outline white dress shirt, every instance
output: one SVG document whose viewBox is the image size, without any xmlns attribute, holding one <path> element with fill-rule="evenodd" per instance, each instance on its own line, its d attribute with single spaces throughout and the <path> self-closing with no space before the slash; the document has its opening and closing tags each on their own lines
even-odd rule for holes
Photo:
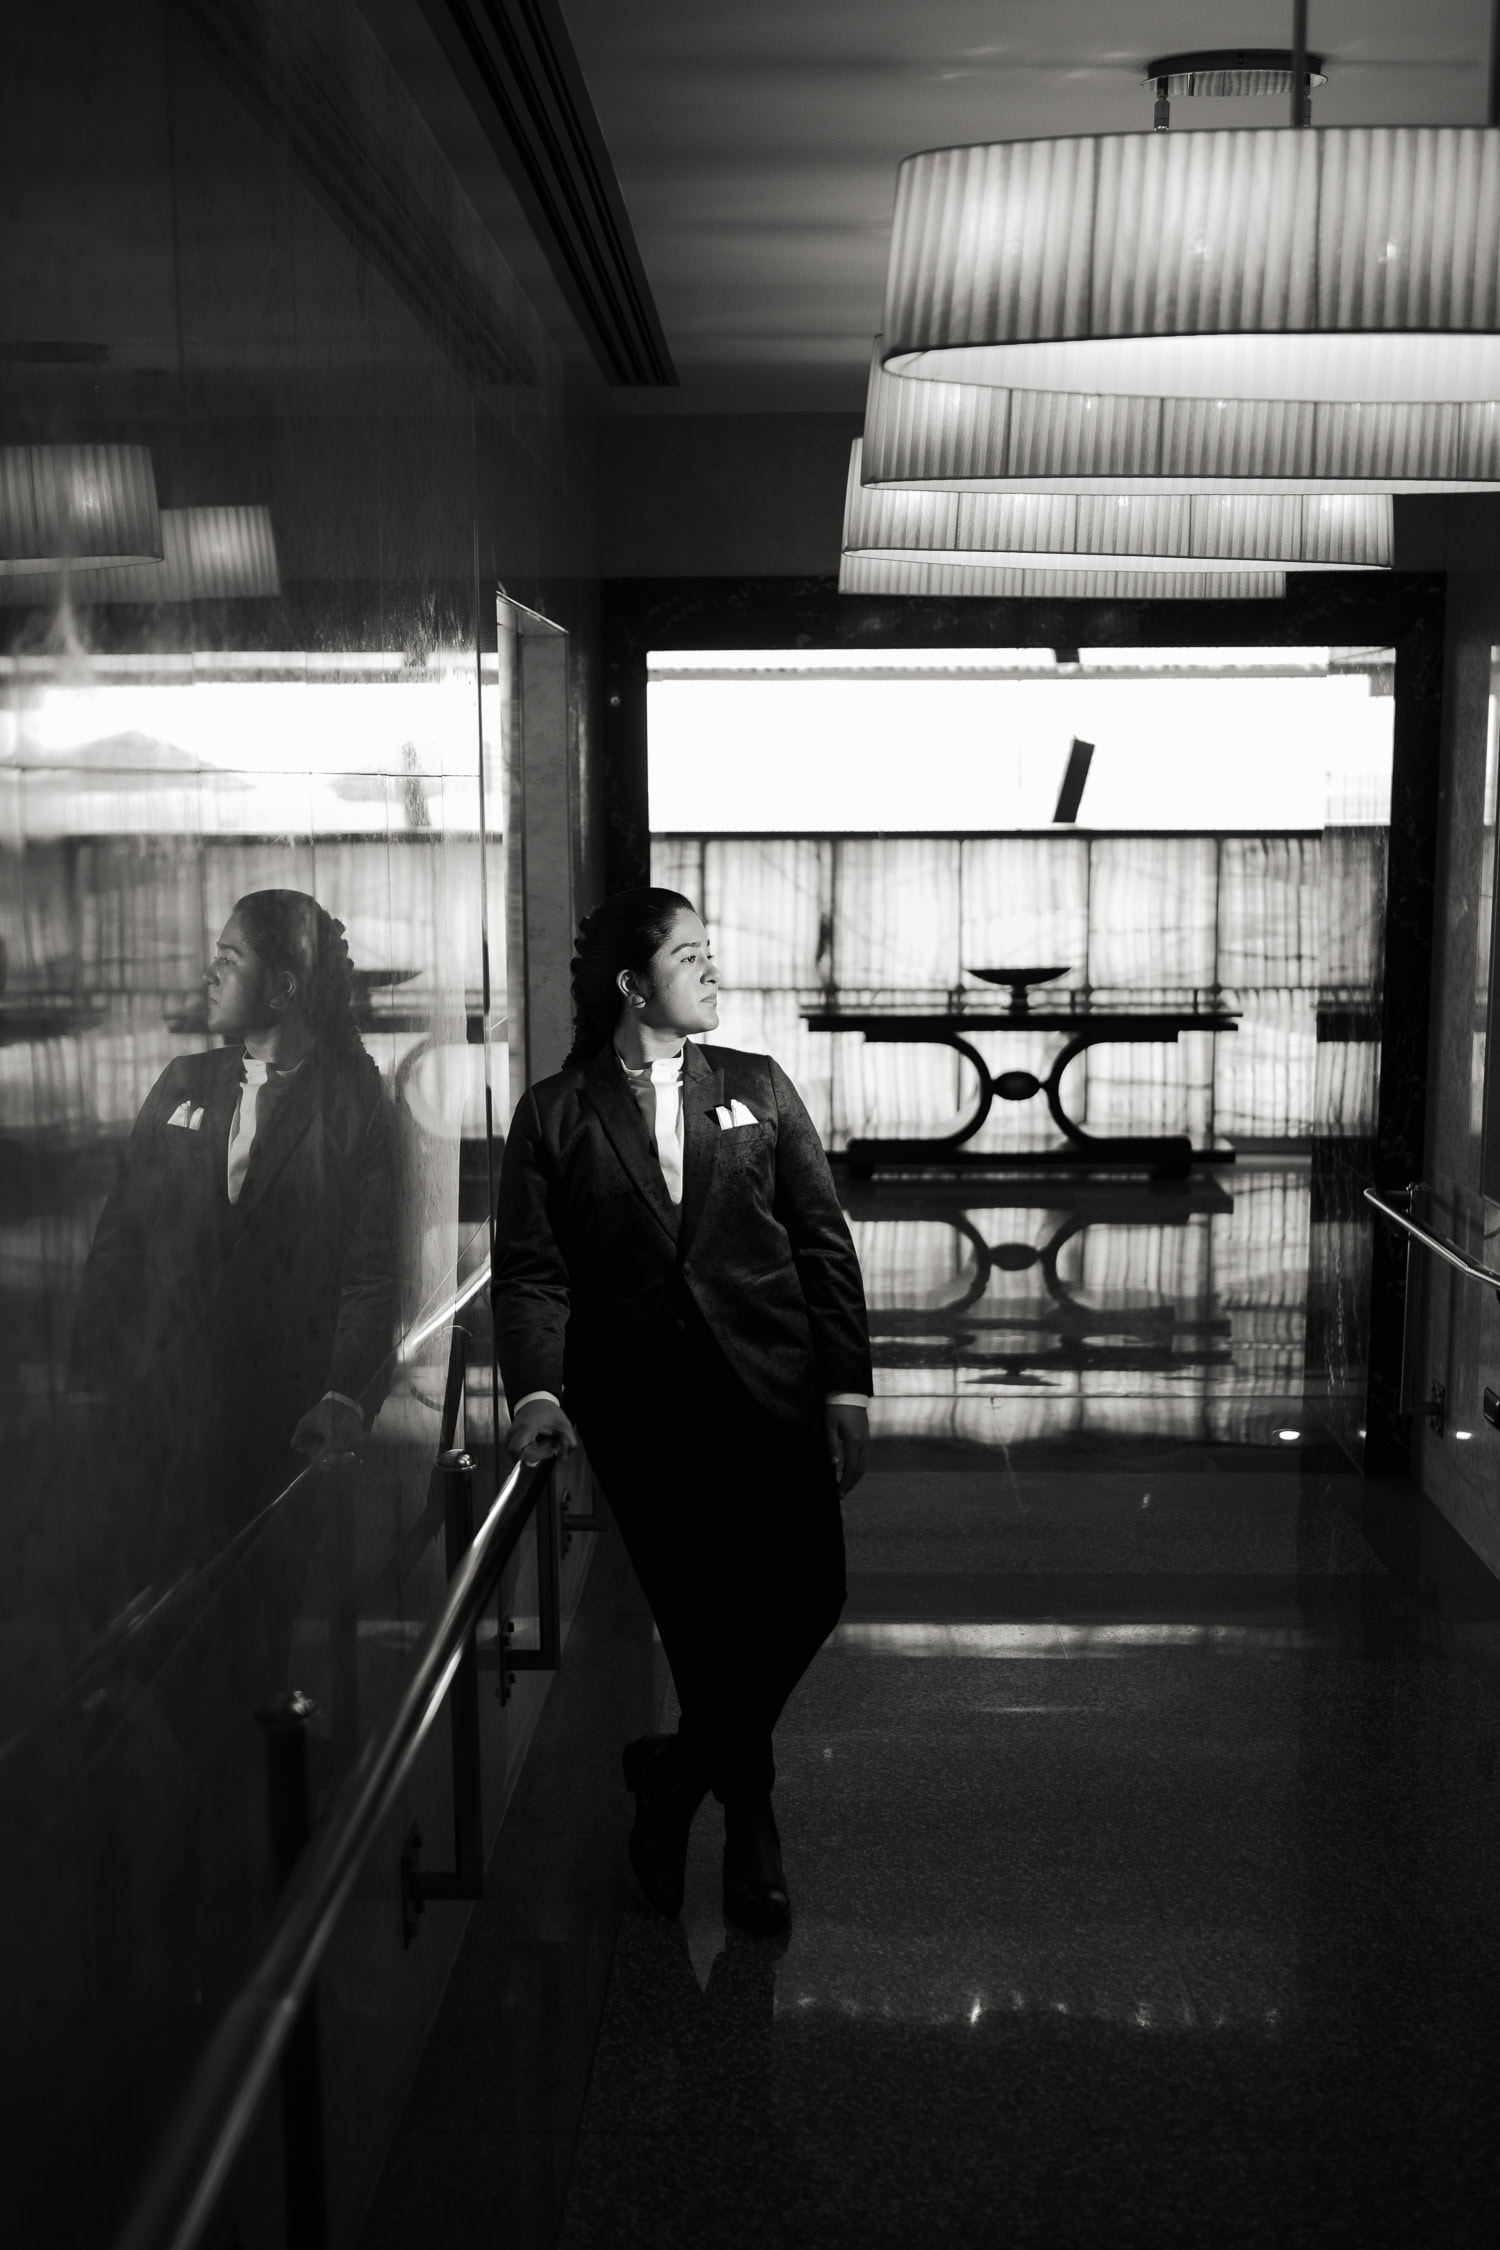
<svg viewBox="0 0 1500 2250">
<path fill-rule="evenodd" d="M 266 1061 L 252 1056 L 247 1051 L 242 1064 L 242 1085 L 230 1129 L 227 1158 L 227 1194 L 231 1204 L 237 1203 L 244 1181 L 256 1133 L 260 1101 L 271 1067 Z"/>
<path fill-rule="evenodd" d="M 683 1190 L 683 1056 L 681 1048 L 677 1054 L 636 1068 L 621 1061 L 621 1068 L 652 1135 L 670 1202 L 676 1207 L 681 1205 Z"/>
<path fill-rule="evenodd" d="M 264 1093 L 274 1066 L 246 1051 L 243 1058 L 241 1091 L 231 1123 L 227 1155 L 227 1191 L 230 1204 L 236 1204 L 241 1193 L 258 1127 L 261 1122 Z M 333 1399 L 348 1405 L 357 1413 L 364 1414 L 359 1402 L 340 1392 L 330 1390 L 323 1395 L 323 1400 Z M 300 1061 L 286 1069 L 274 1068 L 277 1081 L 291 1077 L 303 1065 Z"/>
<path fill-rule="evenodd" d="M 616 1051 L 622 1071 L 639 1106 L 653 1140 L 670 1201 L 676 1207 L 681 1205 L 683 1190 L 683 1053 L 680 1048 L 675 1055 L 641 1066 L 628 1066 Z M 866 1409 L 870 1401 L 865 1394 L 831 1393 L 825 1398 L 826 1405 L 848 1405 Z M 512 1410 L 513 1415 L 537 1398 L 560 1404 L 552 1392 L 541 1390 L 526 1394 Z"/>
</svg>

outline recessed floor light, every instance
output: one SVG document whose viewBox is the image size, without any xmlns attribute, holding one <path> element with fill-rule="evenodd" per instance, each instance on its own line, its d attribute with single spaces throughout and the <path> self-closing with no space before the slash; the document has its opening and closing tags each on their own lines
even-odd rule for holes
<svg viewBox="0 0 1500 2250">
<path fill-rule="evenodd" d="M 1471 1439 L 1473 1434 L 1471 1431 L 1459 1429 L 1454 1432 L 1456 1440 L 1463 1441 L 1467 1441 Z"/>
<path fill-rule="evenodd" d="M 1285 1428 L 1278 1430 L 1277 1435 L 1282 1442 L 1293 1442 L 1300 1439 L 1301 1433 L 1299 1429 Z"/>
</svg>

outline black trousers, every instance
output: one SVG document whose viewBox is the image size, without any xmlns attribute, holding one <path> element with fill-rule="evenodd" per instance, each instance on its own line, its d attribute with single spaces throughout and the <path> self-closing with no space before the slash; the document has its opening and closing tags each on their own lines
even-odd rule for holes
<svg viewBox="0 0 1500 2250">
<path fill-rule="evenodd" d="M 844 1544 L 839 1498 L 821 1422 L 775 1423 L 754 1405 L 696 1312 L 687 1311 L 681 1333 L 664 1349 L 660 1388 L 648 1401 L 580 1402 L 580 1431 L 657 1625 L 681 1706 L 680 1751 L 684 1776 L 711 1788 L 721 1802 L 768 1793 L 775 1779 L 771 1737 L 784 1705 L 837 1621 L 846 1597 Z M 646 1439 L 646 1425 L 666 1435 Z"/>
</svg>

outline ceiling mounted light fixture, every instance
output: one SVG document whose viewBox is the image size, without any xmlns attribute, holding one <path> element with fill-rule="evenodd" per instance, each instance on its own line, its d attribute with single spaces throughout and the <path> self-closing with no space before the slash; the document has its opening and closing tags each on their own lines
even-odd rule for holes
<svg viewBox="0 0 1500 2250">
<path fill-rule="evenodd" d="M 1186 98 L 1260 98 L 1289 94 L 1300 82 L 1304 104 L 1312 89 L 1327 83 L 1321 57 L 1307 52 L 1299 58 L 1294 49 L 1236 48 L 1194 51 L 1162 57 L 1147 63 L 1142 83 L 1155 91 L 1154 129 L 1165 130 L 1170 126 L 1170 100 Z"/>
<path fill-rule="evenodd" d="M 898 489 L 1210 492 L 1445 493 L 1500 489 L 1500 399 L 1464 405 L 1419 400 L 1376 405 L 1339 401 L 1163 398 L 1014 390 L 996 385 L 906 380 L 886 373 L 877 338 L 870 367 L 864 428 L 863 478 L 867 485 Z"/>
<path fill-rule="evenodd" d="M 1500 128 L 1423 126 L 1174 131 L 1006 142 L 937 150 L 908 158 L 899 170 L 884 324 L 884 366 L 903 378 L 992 384 L 1018 390 L 1219 401 L 1487 404 L 1500 397 Z"/>
<path fill-rule="evenodd" d="M 851 446 L 842 537 L 842 552 L 882 561 L 963 564 L 1029 569 L 1082 568 L 1177 573 L 1188 570 L 1219 578 L 1271 570 L 1334 571 L 1388 569 L 1392 558 L 1393 508 L 1389 496 L 1202 494 L 1198 495 L 912 492 L 871 489 L 862 480 L 862 444 Z"/>
<path fill-rule="evenodd" d="M 842 558 L 837 590 L 845 594 L 934 598 L 1146 600 L 1283 599 L 1286 588 L 1285 573 L 1273 571 L 1245 572 L 1232 576 L 1199 571 L 1141 571 L 1076 568 L 1056 570 L 986 566 L 977 562 L 897 561 L 847 554 Z"/>
<path fill-rule="evenodd" d="M 107 444 L 0 446 L 0 574 L 60 568 L 70 564 L 110 565 L 162 559 L 162 534 L 150 451 L 142 446 Z"/>
</svg>

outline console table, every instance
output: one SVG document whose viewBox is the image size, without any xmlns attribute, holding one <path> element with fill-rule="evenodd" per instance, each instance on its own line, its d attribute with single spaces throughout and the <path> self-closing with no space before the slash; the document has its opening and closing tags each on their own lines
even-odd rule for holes
<svg viewBox="0 0 1500 2250">
<path fill-rule="evenodd" d="M 806 1010 L 802 1019 L 812 1031 L 860 1033 L 869 1043 L 928 1043 L 949 1046 L 973 1065 L 980 1085 L 975 1112 L 952 1134 L 904 1139 L 851 1139 L 846 1152 L 852 1176 L 868 1179 L 879 1165 L 998 1166 L 1036 1168 L 1087 1164 L 1145 1169 L 1159 1177 L 1183 1177 L 1192 1165 L 1233 1163 L 1232 1150 L 1197 1150 L 1185 1135 L 1091 1135 L 1068 1114 L 1061 1101 L 1060 1084 L 1069 1065 L 1090 1047 L 1113 1043 L 1174 1044 L 1183 1032 L 1230 1033 L 1238 1027 L 1238 1014 L 1213 1007 L 1096 1009 L 1086 1004 L 1035 1008 L 1026 1004 L 1026 985 L 1062 971 L 973 971 L 992 983 L 1011 983 L 1015 996 L 1009 1009 L 956 1007 L 933 1012 Z M 966 1147 L 987 1122 L 995 1099 L 1022 1102 L 1043 1094 L 1054 1121 L 1069 1145 L 1065 1149 L 971 1152 Z M 1059 1032 L 1066 1036 L 1044 1080 L 1027 1070 L 992 1070 L 971 1042 L 974 1032 Z"/>
</svg>

